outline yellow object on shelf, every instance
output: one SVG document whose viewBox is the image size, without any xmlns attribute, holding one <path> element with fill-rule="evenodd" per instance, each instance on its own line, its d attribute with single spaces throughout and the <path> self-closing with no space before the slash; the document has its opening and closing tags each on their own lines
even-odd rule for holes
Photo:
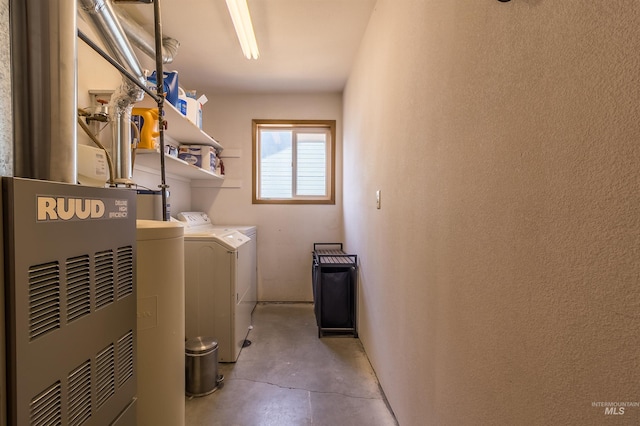
<svg viewBox="0 0 640 426">
<path fill-rule="evenodd" d="M 159 136 L 158 125 L 158 110 L 155 108 L 133 108 L 132 115 L 142 117 L 141 123 L 138 121 L 141 125 L 140 134 L 140 140 L 138 146 L 141 149 L 155 149 L 156 145 L 155 138 Z"/>
</svg>

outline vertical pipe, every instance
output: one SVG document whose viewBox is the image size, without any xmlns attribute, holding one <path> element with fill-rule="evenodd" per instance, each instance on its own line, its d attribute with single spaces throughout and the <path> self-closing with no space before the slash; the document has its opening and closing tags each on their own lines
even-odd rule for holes
<svg viewBox="0 0 640 426">
<path fill-rule="evenodd" d="M 110 55 L 130 73 L 136 77 L 141 84 L 146 84 L 146 79 L 134 51 L 125 34 L 119 22 L 110 0 L 78 0 L 83 19 L 89 24 L 105 46 Z M 110 104 L 110 114 L 114 119 L 113 137 L 111 150 L 116 170 L 116 183 L 129 185 L 133 183 L 132 178 L 131 138 L 130 123 L 132 104 L 143 99 L 145 93 L 123 75 L 122 83 L 112 96 Z"/>
<path fill-rule="evenodd" d="M 11 41 L 13 58 L 13 98 L 15 162 L 15 176 L 71 183 L 77 183 L 76 149 L 77 79 L 77 54 L 76 21 L 77 9 L 75 0 L 10 0 L 12 27 Z"/>
<path fill-rule="evenodd" d="M 0 0 L 0 93 L 4 94 L 0 98 L 0 176 L 13 176 L 13 121 L 11 98 L 12 100 L 11 77 L 10 22 L 9 16 L 9 0 Z"/>
<path fill-rule="evenodd" d="M 162 124 L 164 95 L 163 72 L 162 43 L 162 34 L 161 13 L 160 0 L 155 0 L 154 5 L 154 18 L 155 40 L 156 63 L 157 85 L 157 94 L 160 99 L 158 103 L 158 110 L 160 119 L 159 132 L 160 158 L 161 162 L 161 185 L 160 185 L 162 196 L 162 213 L 164 222 L 170 220 L 167 210 L 167 192 L 169 187 L 166 183 L 164 147 L 164 127 Z"/>
<path fill-rule="evenodd" d="M 11 60 L 10 39 L 9 0 L 0 0 L 0 93 L 6 94 L 0 98 L 0 176 L 13 176 L 13 136 L 11 94 Z M 5 320 L 5 305 L 4 290 L 0 295 L 0 426 L 6 426 L 7 413 L 6 370 L 6 343 Z M 0 247 L 0 268 L 4 271 L 4 249 Z M 4 274 L 0 279 L 0 285 L 4 289 Z"/>
<path fill-rule="evenodd" d="M 115 169 L 116 183 L 127 185 L 133 183 L 132 178 L 131 132 L 131 120 L 133 105 L 129 104 L 118 107 L 110 106 L 110 114 L 113 118 L 112 126 L 112 144 L 111 151 Z"/>
</svg>

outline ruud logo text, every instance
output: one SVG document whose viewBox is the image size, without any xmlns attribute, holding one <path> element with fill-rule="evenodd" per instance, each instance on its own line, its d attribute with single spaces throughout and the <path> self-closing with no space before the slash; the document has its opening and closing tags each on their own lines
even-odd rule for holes
<svg viewBox="0 0 640 426">
<path fill-rule="evenodd" d="M 74 220 L 97 219 L 102 218 L 105 214 L 105 203 L 99 199 L 74 198 L 68 197 L 59 197 L 37 196 L 37 220 L 41 221 L 64 220 L 62 221 Z"/>
</svg>

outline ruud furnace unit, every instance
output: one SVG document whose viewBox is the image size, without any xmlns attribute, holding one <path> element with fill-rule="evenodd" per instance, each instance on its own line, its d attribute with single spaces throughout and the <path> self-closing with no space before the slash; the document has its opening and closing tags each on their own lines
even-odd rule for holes
<svg viewBox="0 0 640 426">
<path fill-rule="evenodd" d="M 135 190 L 96 188 L 39 180 L 4 177 L 2 181 L 2 224 L 5 300 L 4 304 L 6 323 L 6 379 L 8 425 L 134 425 L 136 384 L 135 363 L 136 320 L 135 259 L 136 228 Z"/>
</svg>

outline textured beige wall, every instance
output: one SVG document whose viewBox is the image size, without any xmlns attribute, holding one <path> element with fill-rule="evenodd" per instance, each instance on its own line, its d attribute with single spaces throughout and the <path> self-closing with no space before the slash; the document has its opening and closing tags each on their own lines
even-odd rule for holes
<svg viewBox="0 0 640 426">
<path fill-rule="evenodd" d="M 640 407 L 626 408 L 624 415 L 605 415 L 603 407 L 592 407 L 592 402 L 640 402 L 640 48 L 640 3 L 626 0 L 514 0 L 510 2 L 454 0 L 379 0 L 344 95 L 344 201 L 346 244 L 361 258 L 360 330 L 363 343 L 401 425 L 589 425 L 615 421 L 627 424 L 640 424 Z M 382 209 L 375 209 L 375 190 L 382 189 Z"/>
</svg>

